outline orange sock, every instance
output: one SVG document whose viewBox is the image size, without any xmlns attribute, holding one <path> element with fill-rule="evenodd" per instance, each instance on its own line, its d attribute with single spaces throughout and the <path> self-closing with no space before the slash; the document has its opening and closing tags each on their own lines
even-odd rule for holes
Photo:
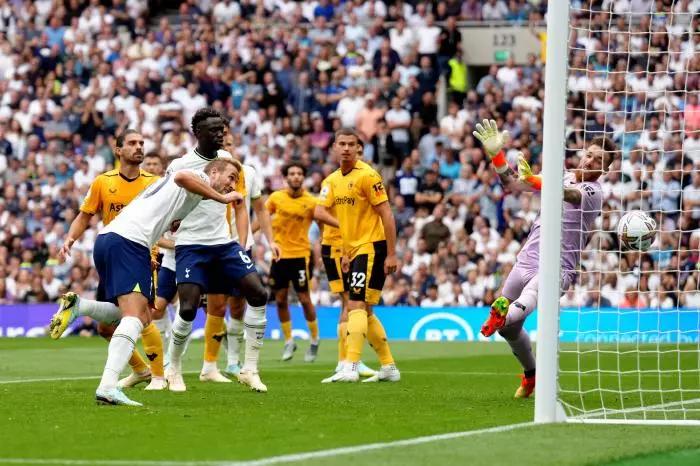
<svg viewBox="0 0 700 466">
<path fill-rule="evenodd" d="M 148 366 L 137 350 L 135 349 L 132 354 L 131 358 L 129 360 L 129 364 L 133 372 L 139 374 L 143 373 L 149 369 Z"/>
<path fill-rule="evenodd" d="M 222 340 L 225 334 L 224 317 L 207 314 L 204 337 L 205 337 L 204 352 L 204 361 L 209 362 L 216 362 L 218 358 L 218 355 Z"/>
<path fill-rule="evenodd" d="M 375 351 L 381 364 L 383 365 L 393 364 L 394 360 L 389 347 L 385 330 L 380 320 L 374 315 L 368 317 L 368 326 L 367 337 L 368 341 Z"/>
<path fill-rule="evenodd" d="M 288 322 L 281 322 L 281 327 L 285 341 L 290 341 L 292 338 L 292 325 L 291 321 L 286 321 Z"/>
<path fill-rule="evenodd" d="M 347 329 L 348 325 L 347 322 L 342 322 L 338 324 L 338 361 L 345 361 L 347 357 Z"/>
<path fill-rule="evenodd" d="M 150 368 L 153 376 L 160 377 L 164 376 L 163 360 L 164 352 L 162 338 L 159 330 L 153 322 L 146 326 L 142 332 L 142 340 L 143 346 L 146 356 L 150 362 Z"/>
<path fill-rule="evenodd" d="M 316 319 L 312 321 L 307 321 L 307 323 L 309 330 L 310 334 L 310 338 L 312 342 L 317 342 L 319 337 L 318 321 Z"/>
<path fill-rule="evenodd" d="M 362 309 L 358 309 L 354 310 L 350 310 L 348 314 L 347 334 L 347 358 L 349 362 L 355 363 L 360 361 L 362 350 L 366 337 L 368 329 L 368 324 L 367 311 Z"/>
</svg>

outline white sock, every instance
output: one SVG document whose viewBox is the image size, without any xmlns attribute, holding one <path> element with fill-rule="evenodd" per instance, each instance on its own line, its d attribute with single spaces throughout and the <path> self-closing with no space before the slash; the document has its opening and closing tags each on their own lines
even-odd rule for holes
<svg viewBox="0 0 700 466">
<path fill-rule="evenodd" d="M 144 327 L 139 318 L 127 316 L 122 318 L 111 339 L 108 348 L 108 354 L 107 359 L 101 380 L 98 388 L 102 390 L 110 390 L 116 387 L 119 376 L 126 365 L 133 352 L 136 342 Z"/>
<path fill-rule="evenodd" d="M 192 330 L 193 322 L 184 321 L 177 313 L 172 325 L 171 338 L 168 348 L 168 352 L 170 357 L 170 363 L 176 372 L 181 372 L 181 360 Z"/>
<path fill-rule="evenodd" d="M 117 306 L 112 303 L 79 298 L 76 308 L 77 308 L 77 314 L 81 316 L 88 316 L 99 322 L 107 324 L 113 324 L 118 322 L 122 318 L 122 314 L 118 306 Z"/>
<path fill-rule="evenodd" d="M 207 373 L 211 372 L 216 371 L 218 370 L 217 363 L 216 361 L 203 361 L 203 365 L 202 368 L 201 373 Z"/>
<path fill-rule="evenodd" d="M 264 305 L 257 307 L 249 306 L 244 317 L 245 329 L 245 360 L 242 370 L 258 372 L 259 351 L 263 344 L 263 340 L 266 326 L 266 308 Z"/>
<path fill-rule="evenodd" d="M 227 365 L 235 365 L 240 363 L 240 350 L 243 342 L 244 328 L 244 324 L 242 320 L 231 318 L 227 324 Z"/>
</svg>

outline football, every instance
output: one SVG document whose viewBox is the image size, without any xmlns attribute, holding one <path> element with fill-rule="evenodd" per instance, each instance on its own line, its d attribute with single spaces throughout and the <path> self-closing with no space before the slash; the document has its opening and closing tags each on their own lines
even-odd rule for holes
<svg viewBox="0 0 700 466">
<path fill-rule="evenodd" d="M 625 249 L 640 251 L 647 251 L 655 240 L 657 226 L 655 220 L 646 213 L 642 211 L 630 211 L 623 216 L 618 222 L 617 233 L 621 246 Z"/>
</svg>

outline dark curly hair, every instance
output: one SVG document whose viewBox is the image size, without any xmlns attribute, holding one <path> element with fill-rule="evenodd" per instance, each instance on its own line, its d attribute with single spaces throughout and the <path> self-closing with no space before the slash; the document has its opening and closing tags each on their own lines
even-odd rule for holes
<svg viewBox="0 0 700 466">
<path fill-rule="evenodd" d="M 221 118 L 224 122 L 226 119 L 220 112 L 216 110 L 211 107 L 204 107 L 197 110 L 197 111 L 192 118 L 191 123 L 191 127 L 193 134 L 197 134 L 197 128 L 200 123 L 205 120 L 209 118 Z"/>
<path fill-rule="evenodd" d="M 296 161 L 293 161 L 283 166 L 281 171 L 283 175 L 283 176 L 287 176 L 290 169 L 295 167 L 298 168 L 302 170 L 303 176 L 306 176 L 307 172 L 307 168 L 300 162 Z"/>
</svg>

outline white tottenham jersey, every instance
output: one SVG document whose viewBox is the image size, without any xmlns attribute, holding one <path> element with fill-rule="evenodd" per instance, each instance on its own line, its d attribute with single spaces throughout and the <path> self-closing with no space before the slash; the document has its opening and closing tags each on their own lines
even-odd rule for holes
<svg viewBox="0 0 700 466">
<path fill-rule="evenodd" d="M 226 216 L 226 205 L 212 200 L 203 200 L 181 224 L 175 239 L 177 246 L 186 245 L 203 245 L 210 246 L 228 243 L 232 241 Z M 201 170 L 212 160 L 203 157 L 193 149 L 182 157 L 174 160 L 168 168 L 168 172 L 174 172 L 184 169 Z M 217 159 L 224 158 L 233 158 L 227 151 L 219 150 L 217 154 Z"/>
<path fill-rule="evenodd" d="M 246 210 L 250 216 L 252 200 L 258 199 L 262 194 L 262 188 L 256 172 L 255 168 L 249 165 L 243 165 L 245 185 L 246 190 L 245 203 Z M 254 246 L 254 242 L 252 228 L 252 222 L 249 217 L 248 234 L 245 249 L 248 250 Z M 236 228 L 235 215 L 231 215 L 231 230 L 234 241 L 239 241 L 238 233 Z"/>
<path fill-rule="evenodd" d="M 202 196 L 190 192 L 176 184 L 174 180 L 174 172 L 168 172 L 165 176 L 145 189 L 123 209 L 117 217 L 99 233 L 100 235 L 112 232 L 146 247 L 151 248 L 162 237 L 165 232 L 170 230 L 175 222 L 182 221 L 191 213 L 202 200 Z M 202 171 L 189 170 L 208 183 L 210 178 Z"/>
<path fill-rule="evenodd" d="M 174 271 L 176 270 L 175 257 L 175 249 L 163 248 L 162 247 L 158 249 L 163 255 L 161 266 Z M 164 232 L 163 238 L 168 240 L 172 240 L 174 241 L 176 237 L 175 234 L 170 231 Z"/>
</svg>

